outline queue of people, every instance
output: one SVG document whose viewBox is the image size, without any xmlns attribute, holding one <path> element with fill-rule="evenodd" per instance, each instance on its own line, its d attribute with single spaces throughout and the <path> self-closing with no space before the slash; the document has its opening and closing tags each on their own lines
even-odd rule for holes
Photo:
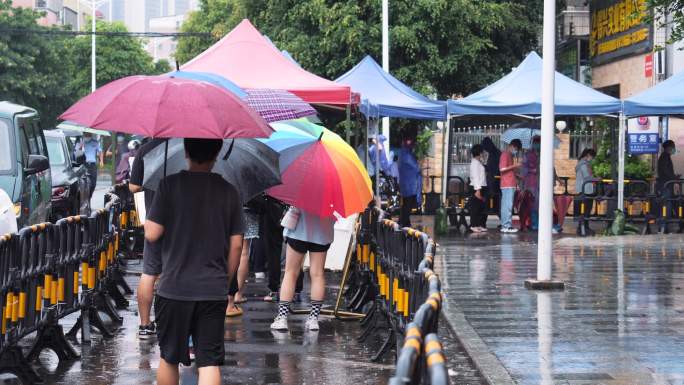
<svg viewBox="0 0 684 385">
<path fill-rule="evenodd" d="M 523 151 L 523 145 L 520 139 L 512 139 L 502 153 L 490 138 L 485 138 L 482 143 L 474 145 L 471 149 L 469 210 L 471 219 L 470 230 L 475 233 L 487 232 L 486 222 L 490 207 L 495 210 L 500 219 L 500 232 L 505 233 L 515 233 L 528 230 L 533 231 L 538 230 L 539 184 L 539 163 L 540 137 L 536 136 L 531 139 L 529 149 Z M 595 155 L 594 150 L 586 148 L 577 166 L 577 180 L 580 185 L 592 178 L 590 162 Z M 556 233 L 562 231 L 563 211 L 568 208 L 566 203 L 554 201 L 554 225 L 552 231 Z M 519 226 L 514 228 L 513 221 L 514 207 L 519 217 Z M 554 169 L 554 180 L 558 181 Z"/>
</svg>

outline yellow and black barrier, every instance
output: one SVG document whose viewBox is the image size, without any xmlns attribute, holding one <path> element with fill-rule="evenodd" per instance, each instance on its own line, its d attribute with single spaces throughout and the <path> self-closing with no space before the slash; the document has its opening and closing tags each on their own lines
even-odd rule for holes
<svg viewBox="0 0 684 385">
<path fill-rule="evenodd" d="M 377 360 L 388 351 L 393 341 L 398 351 L 397 372 L 391 383 L 402 384 L 414 384 L 427 383 L 428 378 L 439 378 L 442 373 L 444 379 L 448 380 L 442 354 L 441 364 L 429 369 L 428 363 L 437 363 L 436 353 L 426 351 L 426 335 L 438 333 L 439 316 L 442 306 L 442 299 L 439 277 L 431 270 L 437 245 L 426 234 L 414 229 L 400 227 L 397 223 L 385 218 L 385 212 L 371 206 L 363 213 L 356 235 L 355 277 L 350 282 L 350 307 L 364 310 L 367 314 L 361 325 L 366 328 L 359 340 L 364 340 L 374 331 L 388 332 L 385 341 L 372 360 Z M 449 382 L 436 382 L 433 384 L 445 384 Z M 368 298 L 365 302 L 359 298 Z"/>
<path fill-rule="evenodd" d="M 2 283 L 0 298 L 1 310 L 0 373 L 13 373 L 23 383 L 37 383 L 41 380 L 29 363 L 37 358 L 42 350 L 49 349 L 56 353 L 60 361 L 77 359 L 79 355 L 67 340 L 58 321 L 69 314 L 81 311 L 78 323 L 89 333 L 91 325 L 98 328 L 98 324 L 88 320 L 98 316 L 99 311 L 106 312 L 114 320 L 120 319 L 111 305 L 113 285 L 107 285 L 113 278 L 118 258 L 118 240 L 121 206 L 118 197 L 111 195 L 105 209 L 93 212 L 91 216 L 74 216 L 62 219 L 55 223 L 43 223 L 22 228 L 18 233 L 0 236 L 0 275 Z M 31 333 L 36 333 L 28 354 L 24 355 L 18 343 Z M 112 335 L 106 330 L 101 330 L 104 335 Z M 89 340 L 82 334 L 83 342 Z"/>
<path fill-rule="evenodd" d="M 590 235 L 594 232 L 590 229 L 589 222 L 600 222 L 609 227 L 615 218 L 615 212 L 618 206 L 618 185 L 616 180 L 610 179 L 596 179 L 587 181 L 582 185 L 581 190 L 574 198 L 574 213 L 578 223 L 577 234 L 583 236 Z M 643 180 L 634 180 L 626 179 L 624 185 L 624 197 L 623 204 L 626 223 L 644 225 L 640 233 L 645 234 L 651 233 L 650 225 L 656 222 L 657 215 L 656 210 L 658 198 L 654 193 L 650 182 Z"/>
<path fill-rule="evenodd" d="M 456 176 L 452 176 L 448 178 L 447 187 L 447 196 L 446 209 L 450 225 L 455 227 L 460 231 L 467 232 L 468 224 L 466 217 L 468 214 L 468 196 L 469 186 L 463 178 Z"/>
<path fill-rule="evenodd" d="M 684 232 L 684 179 L 678 179 L 665 182 L 662 186 L 659 186 L 658 197 L 658 229 L 660 233 L 669 233 L 671 224 L 678 224 L 677 232 L 680 233 Z"/>
<path fill-rule="evenodd" d="M 142 257 L 144 242 L 144 231 L 134 203 L 134 196 L 129 189 L 128 181 L 114 185 L 110 190 L 109 195 L 113 195 L 119 197 L 121 208 L 121 213 L 118 220 L 119 236 L 119 248 L 122 252 L 121 255 L 126 259 L 141 259 Z M 132 294 L 131 288 L 126 288 L 126 294 Z"/>
</svg>

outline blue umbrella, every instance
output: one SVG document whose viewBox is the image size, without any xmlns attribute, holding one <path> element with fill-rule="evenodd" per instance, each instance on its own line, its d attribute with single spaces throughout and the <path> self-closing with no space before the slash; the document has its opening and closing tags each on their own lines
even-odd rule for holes
<svg viewBox="0 0 684 385">
<path fill-rule="evenodd" d="M 501 140 L 503 143 L 510 144 L 512 140 L 516 139 L 520 140 L 524 149 L 530 149 L 532 146 L 532 139 L 536 136 L 541 137 L 541 131 L 539 128 L 525 127 L 512 127 L 509 128 L 501 134 Z M 560 146 L 560 139 L 554 135 L 554 147 L 557 148 Z"/>
<path fill-rule="evenodd" d="M 167 76 L 207 82 L 226 89 L 240 98 L 244 100 L 248 96 L 246 92 L 234 83 L 226 78 L 212 73 L 189 71 L 175 71 L 167 74 Z"/>
</svg>

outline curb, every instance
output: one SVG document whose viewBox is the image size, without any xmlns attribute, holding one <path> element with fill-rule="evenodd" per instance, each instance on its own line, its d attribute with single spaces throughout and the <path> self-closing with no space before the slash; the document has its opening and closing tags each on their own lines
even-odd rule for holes
<svg viewBox="0 0 684 385">
<path fill-rule="evenodd" d="M 458 308 L 454 308 L 447 312 L 442 309 L 442 314 L 447 324 L 472 361 L 484 380 L 490 385 L 517 385 L 507 370 L 499 360 L 489 349 L 481 338 L 468 322 L 462 312 Z"/>
</svg>

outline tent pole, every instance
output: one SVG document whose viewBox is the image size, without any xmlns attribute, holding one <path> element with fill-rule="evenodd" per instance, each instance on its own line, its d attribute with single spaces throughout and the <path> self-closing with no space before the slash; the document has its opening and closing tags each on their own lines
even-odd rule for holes
<svg viewBox="0 0 684 385">
<path fill-rule="evenodd" d="M 621 111 L 619 118 L 618 147 L 618 183 L 617 187 L 618 191 L 617 200 L 617 208 L 620 210 L 624 210 L 624 189 L 625 177 L 624 173 L 625 169 L 625 149 L 626 127 L 626 119 L 625 115 Z"/>
<path fill-rule="evenodd" d="M 346 108 L 346 119 L 345 126 L 346 142 L 350 144 L 351 142 L 351 130 L 350 126 L 351 118 L 351 105 L 347 105 Z"/>
<path fill-rule="evenodd" d="M 389 74 L 389 54 L 390 50 L 389 45 L 389 0 L 382 0 L 382 66 L 384 71 Z M 390 139 L 390 126 L 389 117 L 384 117 L 382 120 L 382 133 L 385 137 L 389 147 Z"/>
<path fill-rule="evenodd" d="M 375 168 L 376 196 L 380 203 L 382 202 L 380 195 L 379 176 L 380 178 L 380 151 L 379 147 L 380 145 L 379 134 L 379 130 L 376 130 L 375 142 L 375 150 L 376 154 L 375 161 Z"/>
<path fill-rule="evenodd" d="M 450 122 L 451 116 L 447 113 L 447 118 L 445 122 L 444 128 L 443 145 L 442 154 L 443 152 L 443 159 L 442 182 L 442 202 L 446 204 L 447 199 L 449 162 L 450 142 Z"/>
<path fill-rule="evenodd" d="M 369 155 L 369 135 L 370 119 L 367 115 L 366 118 L 366 123 L 365 137 L 364 152 L 365 156 L 364 161 L 364 166 L 368 167 Z"/>
<path fill-rule="evenodd" d="M 548 282 L 552 277 L 552 230 L 553 222 L 552 218 L 553 212 L 553 156 L 555 96 L 555 0 L 544 0 L 543 45 L 542 88 L 541 127 L 541 152 L 539 156 L 539 174 L 538 251 L 537 281 Z"/>
</svg>

